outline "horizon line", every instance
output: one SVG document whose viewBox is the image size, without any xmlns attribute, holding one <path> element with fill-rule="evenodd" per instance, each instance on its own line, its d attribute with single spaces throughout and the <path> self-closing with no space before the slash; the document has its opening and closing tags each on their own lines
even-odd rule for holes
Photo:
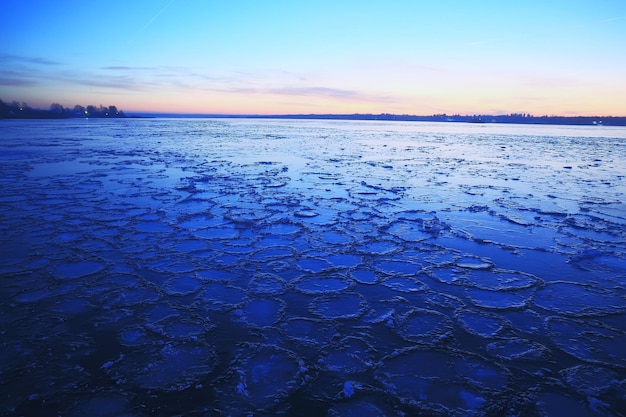
<svg viewBox="0 0 626 417">
<path fill-rule="evenodd" d="M 186 112 L 153 111 L 133 110 L 123 110 L 126 114 L 165 115 L 204 117 L 254 117 L 258 118 L 285 117 L 296 117 L 300 116 L 305 117 L 337 117 L 370 116 L 374 117 L 378 116 L 391 117 L 496 117 L 512 117 L 535 118 L 569 118 L 573 119 L 580 118 L 626 118 L 626 115 L 570 115 L 548 114 L 537 115 L 529 113 L 482 113 L 464 114 L 456 113 L 452 114 L 444 113 L 423 114 L 395 113 L 361 113 L 357 112 L 353 113 L 278 113 L 274 114 L 252 113 L 220 113 Z"/>
</svg>

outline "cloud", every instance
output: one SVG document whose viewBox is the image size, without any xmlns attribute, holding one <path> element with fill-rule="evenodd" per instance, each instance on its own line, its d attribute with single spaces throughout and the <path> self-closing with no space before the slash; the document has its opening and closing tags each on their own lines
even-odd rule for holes
<svg viewBox="0 0 626 417">
<path fill-rule="evenodd" d="M 27 76 L 24 76 L 22 72 L 15 71 L 9 70 L 0 70 L 0 85 L 25 87 L 37 85 L 38 83 L 37 81 Z"/>
<path fill-rule="evenodd" d="M 626 16 L 622 16 L 618 17 L 609 18 L 602 20 L 598 21 L 598 23 L 606 23 L 623 20 L 626 19 Z"/>
<path fill-rule="evenodd" d="M 0 53 L 0 63 L 16 63 L 35 64 L 40 65 L 51 66 L 60 65 L 61 63 L 51 60 L 39 57 L 34 57 L 12 54 Z"/>
<path fill-rule="evenodd" d="M 124 75 L 99 74 L 92 72 L 80 70 L 63 70 L 55 71 L 32 68 L 26 71 L 17 68 L 0 70 L 0 85 L 5 85 L 21 87 L 27 87 L 48 86 L 56 84 L 67 85 L 80 85 L 112 89 L 135 90 L 140 90 L 141 84 L 137 79 Z"/>
<path fill-rule="evenodd" d="M 271 94 L 305 96 L 320 96 L 338 98 L 360 99 L 360 95 L 357 91 L 340 89 L 325 87 L 281 87 L 279 88 L 267 89 L 266 92 Z"/>
<path fill-rule="evenodd" d="M 57 80 L 65 82 L 72 82 L 76 84 L 95 87 L 110 89 L 134 90 L 137 91 L 142 90 L 141 84 L 132 78 L 124 77 L 113 77 L 93 76 L 81 78 L 67 77 L 58 77 Z"/>
<path fill-rule="evenodd" d="M 138 71 L 153 70 L 154 68 L 155 67 L 150 67 L 118 66 L 104 66 L 106 67 L 102 67 L 99 69 L 110 71 Z"/>
</svg>

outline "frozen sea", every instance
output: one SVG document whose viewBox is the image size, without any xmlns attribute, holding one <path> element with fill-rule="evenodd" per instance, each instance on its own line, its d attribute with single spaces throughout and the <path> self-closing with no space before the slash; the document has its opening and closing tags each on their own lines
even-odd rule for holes
<svg viewBox="0 0 626 417">
<path fill-rule="evenodd" d="M 478 124 L 236 119 L 149 119 L 0 121 L 0 416 L 364 416 L 624 416 L 626 408 L 626 128 Z"/>
</svg>

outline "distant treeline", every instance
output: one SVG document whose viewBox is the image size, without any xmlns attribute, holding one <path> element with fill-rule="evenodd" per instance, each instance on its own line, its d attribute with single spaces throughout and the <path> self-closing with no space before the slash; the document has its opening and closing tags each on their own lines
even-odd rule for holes
<svg viewBox="0 0 626 417">
<path fill-rule="evenodd" d="M 264 115 L 245 115 L 211 114 L 152 113 L 139 113 L 139 117 L 200 118 L 247 118 L 270 119 L 308 119 L 331 120 L 362 120 L 438 122 L 490 123 L 529 124 L 572 125 L 621 126 L 626 126 L 626 117 L 604 116 L 536 116 L 528 114 L 489 115 L 455 115 L 439 114 L 422 116 L 418 115 L 401 115 L 385 113 L 377 114 L 364 114 L 360 113 L 350 114 L 286 114 Z"/>
<path fill-rule="evenodd" d="M 20 103 L 16 101 L 9 103 L 0 100 L 0 118 L 23 119 L 54 119 L 77 118 L 122 118 L 126 117 L 123 111 L 112 105 L 107 107 L 101 105 L 98 107 L 93 105 L 89 105 L 85 107 L 81 105 L 75 105 L 72 109 L 63 107 L 59 102 L 51 104 L 49 110 L 32 108 L 25 103 Z"/>
<path fill-rule="evenodd" d="M 524 113 L 516 113 L 504 115 L 480 115 L 438 114 L 422 116 L 418 115 L 400 115 L 387 113 L 375 114 L 299 114 L 265 115 L 187 114 L 174 113 L 168 114 L 146 114 L 130 117 L 173 117 L 250 118 L 305 119 L 342 120 L 418 121 L 427 122 L 501 123 L 526 124 L 577 125 L 618 126 L 626 126 L 626 117 L 606 116 L 561 116 L 549 115 L 536 116 Z M 81 105 L 76 105 L 71 109 L 56 103 L 51 104 L 49 109 L 34 109 L 26 104 L 15 101 L 8 103 L 0 100 L 0 118 L 25 119 L 99 118 L 122 118 L 127 117 L 122 110 L 118 110 L 116 106 L 99 106 L 89 105 L 85 107 Z"/>
<path fill-rule="evenodd" d="M 400 115 L 383 113 L 381 114 L 310 114 L 259 116 L 251 116 L 261 118 L 302 119 L 358 120 L 406 121 L 441 122 L 489 123 L 535 124 L 571 125 L 626 126 L 626 117 L 602 116 L 536 116 L 528 114 L 488 115 L 457 115 L 437 114 L 428 116 L 410 115 Z"/>
</svg>

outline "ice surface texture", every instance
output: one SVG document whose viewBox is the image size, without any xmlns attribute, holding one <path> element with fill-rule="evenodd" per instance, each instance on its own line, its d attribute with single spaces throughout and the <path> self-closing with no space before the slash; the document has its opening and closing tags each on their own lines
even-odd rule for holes
<svg viewBox="0 0 626 417">
<path fill-rule="evenodd" d="M 573 415 L 624 415 L 626 378 L 626 132 L 623 128 L 477 125 L 333 121 L 117 119 L 113 120 L 2 121 L 0 128 L 0 265 L 1 289 L 0 415 L 198 415 L 433 416 L 548 415 L 562 409 Z"/>
</svg>

